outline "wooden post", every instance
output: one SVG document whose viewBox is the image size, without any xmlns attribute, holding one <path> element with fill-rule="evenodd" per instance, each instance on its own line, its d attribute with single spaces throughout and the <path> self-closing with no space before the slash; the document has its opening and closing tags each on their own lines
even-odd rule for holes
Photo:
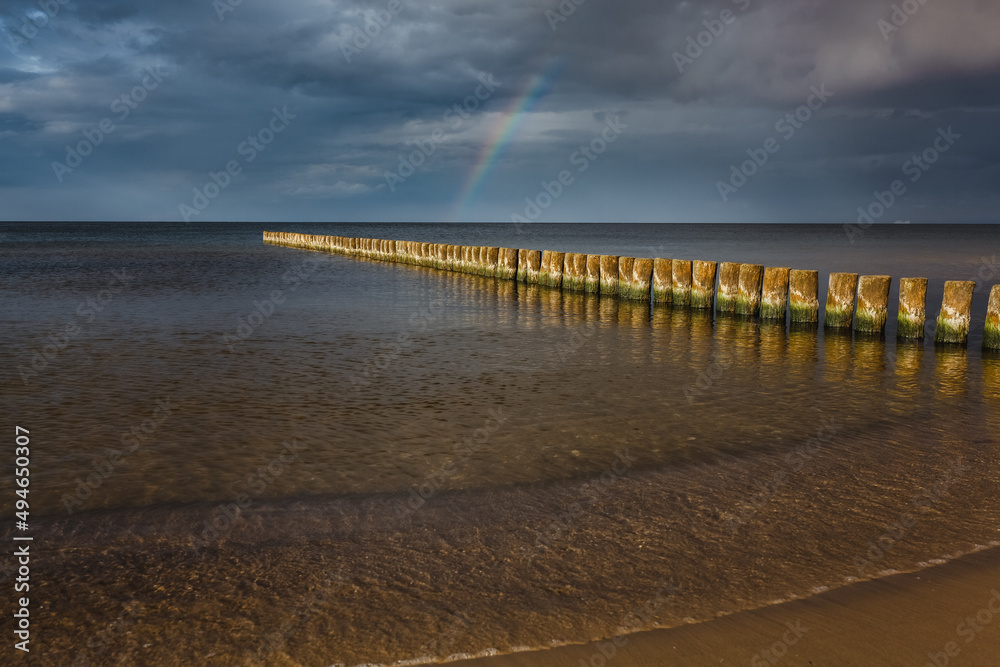
<svg viewBox="0 0 1000 667">
<path fill-rule="evenodd" d="M 560 288 L 562 284 L 563 272 L 563 268 L 565 257 L 565 253 L 556 251 L 543 251 L 543 260 L 542 273 L 540 276 L 539 282 L 544 285 L 555 288 Z M 547 267 L 544 258 L 545 253 L 548 253 L 549 261 Z"/>
<path fill-rule="evenodd" d="M 619 288 L 620 296 L 625 299 L 637 301 L 649 301 L 650 297 L 650 285 L 653 268 L 653 260 L 644 258 L 635 258 L 632 264 L 632 270 L 626 282 L 620 283 Z"/>
<path fill-rule="evenodd" d="M 790 268 L 784 267 L 767 267 L 764 271 L 760 317 L 765 320 L 779 320 L 783 322 L 786 318 L 789 290 Z"/>
<path fill-rule="evenodd" d="M 518 250 L 509 248 L 498 248 L 498 260 L 496 272 L 496 277 L 505 280 L 513 280 L 517 277 L 518 271 L 518 261 L 519 255 Z"/>
<path fill-rule="evenodd" d="M 526 253 L 526 260 L 525 264 L 526 272 L 526 277 L 525 282 L 528 284 L 538 284 L 540 280 L 542 252 L 535 250 L 528 250 Z"/>
<path fill-rule="evenodd" d="M 824 327 L 831 329 L 850 329 L 853 320 L 854 308 L 858 279 L 858 274 L 848 273 L 832 273 L 829 277 L 829 288 L 825 314 Z"/>
<path fill-rule="evenodd" d="M 926 295 L 928 283 L 927 278 L 903 278 L 900 280 L 899 309 L 897 323 L 897 338 L 906 339 L 923 339 L 925 334 L 926 314 Z"/>
<path fill-rule="evenodd" d="M 714 304 L 716 276 L 718 267 L 717 262 L 696 260 L 692 265 L 692 275 L 691 308 L 696 309 L 712 309 Z"/>
<path fill-rule="evenodd" d="M 484 275 L 488 277 L 496 277 L 499 263 L 499 259 L 500 247 L 487 247 L 485 255 L 485 266 Z"/>
<path fill-rule="evenodd" d="M 600 295 L 617 296 L 619 288 L 619 256 L 602 255 L 600 262 Z"/>
<path fill-rule="evenodd" d="M 755 316 L 759 314 L 763 280 L 763 265 L 741 264 L 739 276 L 739 291 L 736 301 L 735 314 L 745 316 Z"/>
<path fill-rule="evenodd" d="M 674 259 L 672 262 L 672 302 L 673 306 L 687 309 L 691 304 L 692 266 L 692 261 Z"/>
<path fill-rule="evenodd" d="M 672 259 L 655 258 L 653 262 L 653 280 L 652 297 L 654 302 L 668 304 L 672 303 L 673 286 L 672 277 Z"/>
<path fill-rule="evenodd" d="M 564 268 L 562 286 L 563 289 L 569 291 L 585 291 L 587 267 L 587 255 L 576 253 L 566 253 L 564 260 Z"/>
<path fill-rule="evenodd" d="M 719 268 L 719 283 L 718 294 L 716 300 L 716 311 L 720 313 L 733 313 L 736 309 L 736 302 L 739 291 L 739 281 L 740 263 L 722 262 Z"/>
<path fill-rule="evenodd" d="M 971 320 L 971 306 L 976 283 L 972 281 L 946 281 L 944 287 L 944 295 L 935 332 L 935 343 L 943 343 L 966 344 Z"/>
<path fill-rule="evenodd" d="M 789 287 L 790 319 L 791 323 L 807 323 L 814 324 L 819 322 L 819 306 L 818 291 L 819 275 L 817 270 L 796 270 L 792 269 L 789 274 Z"/>
<path fill-rule="evenodd" d="M 857 332 L 883 334 L 885 329 L 891 280 L 890 276 L 866 276 L 860 276 L 857 297 L 857 308 L 854 327 Z"/>
<path fill-rule="evenodd" d="M 983 347 L 987 349 L 1000 350 L 1000 283 L 992 287 L 989 300 L 983 342 Z"/>
<path fill-rule="evenodd" d="M 586 268 L 585 291 L 589 293 L 600 293 L 600 273 L 601 259 L 600 255 L 586 255 Z"/>
<path fill-rule="evenodd" d="M 528 255 L 531 251 L 527 249 L 519 249 L 518 252 L 516 281 L 524 283 L 527 283 L 527 275 L 529 263 L 528 259 Z"/>
</svg>

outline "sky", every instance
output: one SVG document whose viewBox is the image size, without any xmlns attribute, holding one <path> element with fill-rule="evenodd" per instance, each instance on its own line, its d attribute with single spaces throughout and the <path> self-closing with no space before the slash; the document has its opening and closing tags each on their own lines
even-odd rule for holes
<svg viewBox="0 0 1000 667">
<path fill-rule="evenodd" d="M 1000 192 L 1000 3 L 995 0 L 711 0 L 706 2 L 630 0 L 190 0 L 158 1 L 4 0 L 0 13 L 0 219 L 7 220 L 679 222 L 999 222 Z"/>
</svg>

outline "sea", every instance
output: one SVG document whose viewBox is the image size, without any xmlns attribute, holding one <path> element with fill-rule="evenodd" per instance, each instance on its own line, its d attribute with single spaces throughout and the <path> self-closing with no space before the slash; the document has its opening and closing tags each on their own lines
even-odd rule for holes
<svg viewBox="0 0 1000 667">
<path fill-rule="evenodd" d="M 840 225 L 338 224 L 0 223 L 0 404 L 7 436 L 0 480 L 0 534 L 31 536 L 32 647 L 26 665 L 411 665 L 558 646 L 707 620 L 901 572 L 928 568 L 1000 544 L 1000 356 L 981 349 L 988 290 L 1000 280 L 1000 227 L 988 225 L 888 225 L 849 230 Z M 821 304 L 829 272 L 892 275 L 892 304 L 902 277 L 929 278 L 927 338 L 897 342 L 893 307 L 885 336 L 862 336 L 620 300 L 416 266 L 263 244 L 263 230 L 633 256 L 740 262 L 819 270 Z M 969 345 L 935 346 L 932 335 L 946 280 L 976 280 Z M 30 438 L 30 495 L 16 496 L 15 434 Z M 18 571 L 12 546 L 0 555 L 0 575 L 9 598 Z M 0 628 L 10 638 L 16 620 L 6 613 Z M 31 512 L 26 530 L 17 527 L 18 511 Z"/>
</svg>

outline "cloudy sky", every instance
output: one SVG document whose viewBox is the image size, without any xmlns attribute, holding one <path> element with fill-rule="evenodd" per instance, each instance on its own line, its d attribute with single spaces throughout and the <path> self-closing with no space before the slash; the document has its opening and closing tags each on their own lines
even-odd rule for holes
<svg viewBox="0 0 1000 667">
<path fill-rule="evenodd" d="M 7 220 L 442 220 L 509 221 L 512 215 L 538 221 L 845 222 L 867 208 L 879 222 L 997 222 L 1000 200 L 1000 4 L 994 0 L 912 0 L 896 4 L 871 0 L 562 0 L 181 0 L 163 1 L 3 0 L 0 16 L 0 218 Z"/>
</svg>

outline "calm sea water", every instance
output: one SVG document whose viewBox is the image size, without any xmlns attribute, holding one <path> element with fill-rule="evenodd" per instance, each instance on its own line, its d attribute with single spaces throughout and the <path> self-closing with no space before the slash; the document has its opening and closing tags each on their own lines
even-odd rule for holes
<svg viewBox="0 0 1000 667">
<path fill-rule="evenodd" d="M 979 351 L 989 285 L 1000 281 L 1000 229 L 994 226 L 875 226 L 851 243 L 840 226 L 403 225 L 273 224 L 269 230 L 767 264 L 834 271 L 928 277 L 928 316 L 936 315 L 945 279 L 978 280 L 969 348 L 896 343 L 892 321 L 886 338 L 860 338 L 665 309 L 428 269 L 262 245 L 260 225 L 90 224 L 0 224 L 2 413 L 32 433 L 31 510 L 36 539 L 39 643 L 35 664 L 380 664 L 546 646 L 701 620 L 901 570 L 917 569 L 998 542 L 1000 530 L 1000 358 Z M 6 532 L 13 518 L 13 458 L 7 458 L 0 487 Z"/>
</svg>

